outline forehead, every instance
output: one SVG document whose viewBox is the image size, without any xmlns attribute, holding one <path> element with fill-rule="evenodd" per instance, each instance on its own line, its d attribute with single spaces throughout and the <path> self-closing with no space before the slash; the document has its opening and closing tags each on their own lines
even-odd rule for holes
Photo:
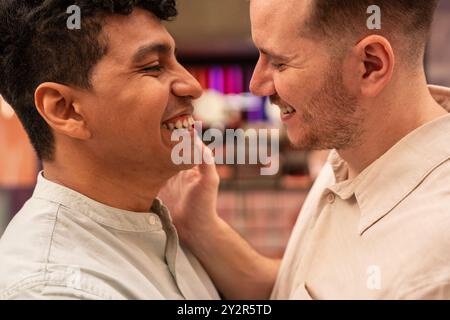
<svg viewBox="0 0 450 320">
<path fill-rule="evenodd" d="M 150 43 L 157 43 L 166 45 L 174 48 L 175 44 L 172 37 L 158 18 L 151 13 L 145 10 L 137 8 L 129 16 L 115 15 L 107 18 L 103 30 L 108 40 L 108 53 L 106 58 L 109 58 L 123 62 L 130 60 L 130 57 L 134 55 L 138 49 Z"/>
<path fill-rule="evenodd" d="M 309 16 L 311 0 L 250 0 L 250 9 L 252 32 L 255 44 L 259 47 L 263 47 L 267 45 L 281 46 L 284 45 L 288 46 L 292 45 L 292 41 L 299 38 L 303 27 Z"/>
</svg>

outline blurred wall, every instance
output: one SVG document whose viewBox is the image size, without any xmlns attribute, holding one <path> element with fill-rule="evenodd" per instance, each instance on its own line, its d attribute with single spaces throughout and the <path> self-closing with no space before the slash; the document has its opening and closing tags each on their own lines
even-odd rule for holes
<svg viewBox="0 0 450 320">
<path fill-rule="evenodd" d="M 228 0 L 224 1 L 200 0 L 177 0 L 180 15 L 174 21 L 166 24 L 169 31 L 174 35 L 180 54 L 189 56 L 194 55 L 207 56 L 214 55 L 218 55 L 222 56 L 227 55 L 241 56 L 254 55 L 257 53 L 251 38 L 249 11 L 249 4 L 248 0 Z"/>
<path fill-rule="evenodd" d="M 0 188 L 14 188 L 25 187 L 33 185 L 36 177 L 37 161 L 32 147 L 23 128 L 13 110 L 0 96 L 0 184 Z"/>
<path fill-rule="evenodd" d="M 441 0 L 440 4 L 436 13 L 433 28 L 431 33 L 430 42 L 428 53 L 428 57 L 427 70 L 429 82 L 435 84 L 450 86 L 450 0 Z"/>
<path fill-rule="evenodd" d="M 30 196 L 36 179 L 37 169 L 37 159 L 33 149 L 22 126 L 11 107 L 0 97 L 0 236 L 14 214 L 20 209 L 23 204 Z"/>
</svg>

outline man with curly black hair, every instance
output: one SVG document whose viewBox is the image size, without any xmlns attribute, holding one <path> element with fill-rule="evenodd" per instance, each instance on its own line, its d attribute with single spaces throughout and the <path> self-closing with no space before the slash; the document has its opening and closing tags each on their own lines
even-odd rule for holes
<svg viewBox="0 0 450 320">
<path fill-rule="evenodd" d="M 201 86 L 175 59 L 175 42 L 161 22 L 177 15 L 175 0 L 3 0 L 0 4 L 0 93 L 13 108 L 20 119 L 43 165 L 34 194 L 9 225 L 0 242 L 0 299 L 215 299 L 219 297 L 208 276 L 195 258 L 179 245 L 177 234 L 165 206 L 155 197 L 168 179 L 186 167 L 176 166 L 171 159 L 171 130 L 183 127 L 191 131 L 193 107 L 191 101 L 201 95 Z M 79 13 L 79 28 L 69 28 L 68 21 Z"/>
</svg>

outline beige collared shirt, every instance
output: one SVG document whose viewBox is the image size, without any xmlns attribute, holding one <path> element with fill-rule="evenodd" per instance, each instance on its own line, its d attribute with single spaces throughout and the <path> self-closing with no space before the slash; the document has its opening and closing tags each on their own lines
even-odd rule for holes
<svg viewBox="0 0 450 320">
<path fill-rule="evenodd" d="M 328 163 L 319 176 L 304 205 L 287 248 L 276 284 L 272 294 L 272 299 L 450 299 L 450 114 L 418 128 L 407 136 L 353 180 L 347 180 L 348 172 L 346 164 L 335 151 L 331 152 Z M 430 89 L 437 101 L 450 110 L 450 90 L 435 87 Z"/>
<path fill-rule="evenodd" d="M 9 225 L 0 241 L 0 299 L 219 299 L 217 292 L 205 271 L 191 253 L 179 245 L 177 234 L 166 209 L 157 199 L 149 213 L 135 213 L 109 207 L 88 198 L 74 191 L 49 181 L 40 174 L 34 194 Z"/>
</svg>

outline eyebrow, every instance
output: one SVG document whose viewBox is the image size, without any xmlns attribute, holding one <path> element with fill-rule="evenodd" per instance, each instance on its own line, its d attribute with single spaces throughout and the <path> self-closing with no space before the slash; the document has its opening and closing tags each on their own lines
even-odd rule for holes
<svg viewBox="0 0 450 320">
<path fill-rule="evenodd" d="M 150 55 L 157 54 L 168 54 L 172 49 L 171 45 L 164 43 L 152 43 L 150 44 L 144 45 L 139 48 L 133 56 L 132 61 L 133 64 L 137 64 L 141 63 L 144 59 Z"/>
<path fill-rule="evenodd" d="M 271 51 L 267 49 L 262 48 L 258 50 L 262 53 L 262 54 L 267 55 L 273 58 L 283 60 L 288 60 L 289 58 L 289 57 L 284 55 L 278 54 L 276 54 Z"/>
</svg>

